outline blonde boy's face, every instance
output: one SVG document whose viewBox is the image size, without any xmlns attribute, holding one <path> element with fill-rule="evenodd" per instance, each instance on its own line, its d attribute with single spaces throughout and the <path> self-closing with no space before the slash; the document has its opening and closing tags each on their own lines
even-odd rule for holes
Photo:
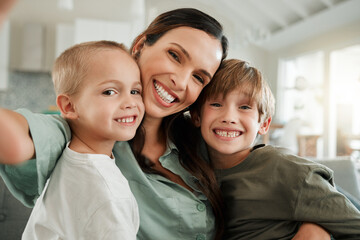
<svg viewBox="0 0 360 240">
<path fill-rule="evenodd" d="M 83 136 L 89 135 L 89 139 L 92 138 L 99 141 L 113 140 L 120 141 L 127 141 L 134 137 L 137 127 L 139 126 L 144 114 L 144 106 L 141 95 L 142 87 L 140 80 L 140 73 L 137 64 L 128 54 L 121 50 L 102 50 L 90 59 L 90 65 L 88 73 L 80 87 L 80 92 L 73 97 L 73 101 L 77 118 L 73 121 L 75 125 L 72 130 L 80 131 Z"/>
<path fill-rule="evenodd" d="M 240 158 L 245 157 L 252 147 L 256 138 L 257 134 L 265 134 L 267 130 L 268 124 L 259 122 L 259 114 L 256 102 L 251 104 L 249 96 L 237 90 L 233 91 L 228 93 L 224 99 L 220 96 L 214 99 L 209 99 L 203 104 L 199 119 L 194 123 L 201 127 L 201 133 L 208 146 L 209 153 L 212 160 L 220 159 L 225 159 L 225 157 L 231 155 L 233 160 L 236 161 Z"/>
</svg>

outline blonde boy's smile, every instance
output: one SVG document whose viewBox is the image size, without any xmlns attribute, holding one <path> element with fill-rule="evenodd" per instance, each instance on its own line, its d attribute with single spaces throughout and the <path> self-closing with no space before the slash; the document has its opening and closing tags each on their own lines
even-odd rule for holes
<svg viewBox="0 0 360 240">
<path fill-rule="evenodd" d="M 130 117 L 125 117 L 117 119 L 116 120 L 117 122 L 122 123 L 127 123 L 127 125 L 132 125 L 136 123 L 136 116 L 132 116 Z"/>
</svg>

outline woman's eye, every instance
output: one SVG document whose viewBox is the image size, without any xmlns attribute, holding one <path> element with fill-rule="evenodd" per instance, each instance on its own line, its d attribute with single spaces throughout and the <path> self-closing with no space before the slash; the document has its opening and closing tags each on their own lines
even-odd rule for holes
<svg viewBox="0 0 360 240">
<path fill-rule="evenodd" d="M 168 51 L 168 52 L 172 58 L 176 60 L 178 62 L 180 62 L 180 58 L 179 57 L 176 53 L 172 51 Z"/>
<path fill-rule="evenodd" d="M 197 79 L 196 80 L 202 84 L 204 84 L 204 80 L 201 76 L 197 75 L 192 75 L 195 76 L 193 77 Z"/>
<path fill-rule="evenodd" d="M 104 90 L 102 94 L 105 95 L 110 96 L 115 94 L 116 92 L 113 90 L 105 90 L 105 92 Z"/>
<path fill-rule="evenodd" d="M 133 95 L 140 95 L 141 93 L 141 91 L 136 89 L 133 90 L 132 89 L 130 93 Z"/>
</svg>

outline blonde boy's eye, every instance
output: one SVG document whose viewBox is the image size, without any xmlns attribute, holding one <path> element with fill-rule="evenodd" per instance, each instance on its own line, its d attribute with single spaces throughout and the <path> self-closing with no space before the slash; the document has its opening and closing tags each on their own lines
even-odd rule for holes
<svg viewBox="0 0 360 240">
<path fill-rule="evenodd" d="M 133 91 L 132 89 L 130 93 L 133 95 L 140 95 L 141 93 L 141 91 L 137 89 L 133 89 Z"/>
<path fill-rule="evenodd" d="M 109 89 L 109 90 L 102 91 L 104 92 L 101 94 L 109 96 L 116 94 L 117 93 L 113 90 Z"/>
</svg>

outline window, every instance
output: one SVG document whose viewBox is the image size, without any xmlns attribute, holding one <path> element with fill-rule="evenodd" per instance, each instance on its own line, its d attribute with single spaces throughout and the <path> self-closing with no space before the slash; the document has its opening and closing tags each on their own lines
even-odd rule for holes
<svg viewBox="0 0 360 240">
<path fill-rule="evenodd" d="M 324 116 L 323 105 L 323 85 L 324 81 L 323 70 L 324 55 L 321 51 L 289 59 L 285 59 L 280 61 L 279 83 L 278 100 L 277 104 L 278 112 L 277 116 L 280 120 L 285 125 L 283 135 L 279 140 L 278 144 L 291 149 L 296 153 L 302 155 L 309 155 L 309 153 L 302 153 L 300 149 L 304 148 L 299 145 L 303 139 L 310 140 L 318 146 L 313 146 L 311 156 L 317 156 L 321 150 L 320 145 L 316 143 L 321 139 L 323 131 L 323 120 Z"/>
</svg>

